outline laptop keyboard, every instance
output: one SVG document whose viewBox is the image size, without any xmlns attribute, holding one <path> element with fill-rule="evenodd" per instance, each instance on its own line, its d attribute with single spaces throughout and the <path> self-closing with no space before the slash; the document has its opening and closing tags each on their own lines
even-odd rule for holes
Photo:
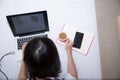
<svg viewBox="0 0 120 80">
<path fill-rule="evenodd" d="M 47 37 L 47 34 L 41 34 L 43 35 L 39 35 L 30 37 L 21 38 L 17 39 L 17 42 L 18 50 L 21 50 L 22 48 L 23 43 L 28 42 L 34 38 L 41 37 Z"/>
</svg>

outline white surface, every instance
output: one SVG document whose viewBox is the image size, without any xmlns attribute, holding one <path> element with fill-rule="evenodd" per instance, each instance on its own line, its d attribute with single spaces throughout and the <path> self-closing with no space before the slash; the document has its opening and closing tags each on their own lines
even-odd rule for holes
<svg viewBox="0 0 120 80">
<path fill-rule="evenodd" d="M 49 36 L 51 39 L 55 41 L 57 37 L 58 33 L 61 29 L 62 25 L 65 23 L 70 23 L 74 25 L 75 26 L 79 26 L 79 28 L 85 30 L 83 31 L 91 32 L 95 34 L 95 38 L 93 42 L 90 50 L 87 57 L 76 53 L 73 53 L 74 58 L 78 73 L 79 77 L 79 79 L 101 79 L 101 68 L 100 57 L 98 39 L 97 28 L 96 24 L 96 20 L 95 7 L 94 0 L 52 0 L 0 0 L 0 37 L 1 35 L 0 42 L 0 57 L 6 53 L 12 51 L 16 51 L 17 48 L 16 45 L 13 35 L 9 27 L 8 23 L 6 19 L 6 15 L 16 14 L 21 13 L 31 12 L 38 11 L 47 10 L 50 29 Z M 8 75 L 9 79 L 15 79 L 17 78 L 20 67 L 20 62 L 17 62 L 16 59 L 19 56 L 13 55 L 12 55 L 5 57 L 6 58 L 2 61 L 2 65 L 1 67 L 4 72 Z M 58 49 L 61 61 L 62 67 L 62 69 L 65 73 L 67 70 L 67 59 L 65 51 L 63 46 L 60 46 L 60 45 L 56 43 L 56 45 Z M 0 72 L 0 78 L 3 79 L 4 77 Z"/>
</svg>

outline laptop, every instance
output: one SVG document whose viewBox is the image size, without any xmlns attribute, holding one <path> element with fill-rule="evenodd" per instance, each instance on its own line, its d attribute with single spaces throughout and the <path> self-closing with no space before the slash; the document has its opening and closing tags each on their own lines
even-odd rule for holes
<svg viewBox="0 0 120 80">
<path fill-rule="evenodd" d="M 49 26 L 48 22 L 47 11 L 36 11 L 38 12 L 33 12 L 20 14 L 10 15 L 6 16 L 7 19 L 10 27 L 13 34 L 16 39 L 17 43 L 17 47 L 19 51 L 20 49 L 21 51 L 23 43 L 26 42 L 27 42 L 31 40 L 36 37 L 47 37 L 47 33 L 45 32 L 49 31 Z"/>
</svg>

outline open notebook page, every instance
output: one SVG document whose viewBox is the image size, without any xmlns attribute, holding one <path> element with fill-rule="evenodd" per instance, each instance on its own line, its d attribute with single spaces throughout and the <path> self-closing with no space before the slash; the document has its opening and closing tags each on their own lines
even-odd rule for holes
<svg viewBox="0 0 120 80">
<path fill-rule="evenodd" d="M 83 39 L 81 44 L 81 48 L 77 48 L 73 47 L 72 49 L 75 51 L 84 55 L 87 55 L 91 45 L 94 38 L 94 34 L 88 32 L 82 31 L 77 27 L 72 26 L 68 24 L 64 24 L 63 28 L 62 28 L 61 32 L 65 32 L 67 34 L 68 38 L 70 38 L 73 42 L 75 37 L 76 32 L 79 32 L 84 34 Z M 59 41 L 58 37 L 57 39 L 57 43 L 61 44 L 61 45 L 65 46 L 64 42 Z"/>
</svg>

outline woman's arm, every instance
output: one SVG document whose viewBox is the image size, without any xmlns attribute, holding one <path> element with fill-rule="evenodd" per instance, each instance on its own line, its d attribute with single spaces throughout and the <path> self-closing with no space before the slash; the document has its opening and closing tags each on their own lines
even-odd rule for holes
<svg viewBox="0 0 120 80">
<path fill-rule="evenodd" d="M 78 74 L 77 73 L 75 64 L 73 58 L 72 54 L 72 50 L 73 42 L 69 39 L 68 38 L 65 42 L 66 48 L 65 48 L 67 53 L 68 59 L 68 73 L 69 73 L 77 79 L 78 79 Z"/>
<path fill-rule="evenodd" d="M 18 80 L 26 80 L 28 77 L 28 73 L 24 62 L 22 60 L 20 72 L 19 73 Z"/>
<path fill-rule="evenodd" d="M 25 64 L 23 58 L 22 61 L 21 66 L 18 78 L 18 80 L 26 80 L 28 77 L 28 72 Z M 24 50 L 27 44 L 26 42 L 25 44 L 23 44 L 22 48 L 23 56 L 24 58 Z"/>
</svg>

